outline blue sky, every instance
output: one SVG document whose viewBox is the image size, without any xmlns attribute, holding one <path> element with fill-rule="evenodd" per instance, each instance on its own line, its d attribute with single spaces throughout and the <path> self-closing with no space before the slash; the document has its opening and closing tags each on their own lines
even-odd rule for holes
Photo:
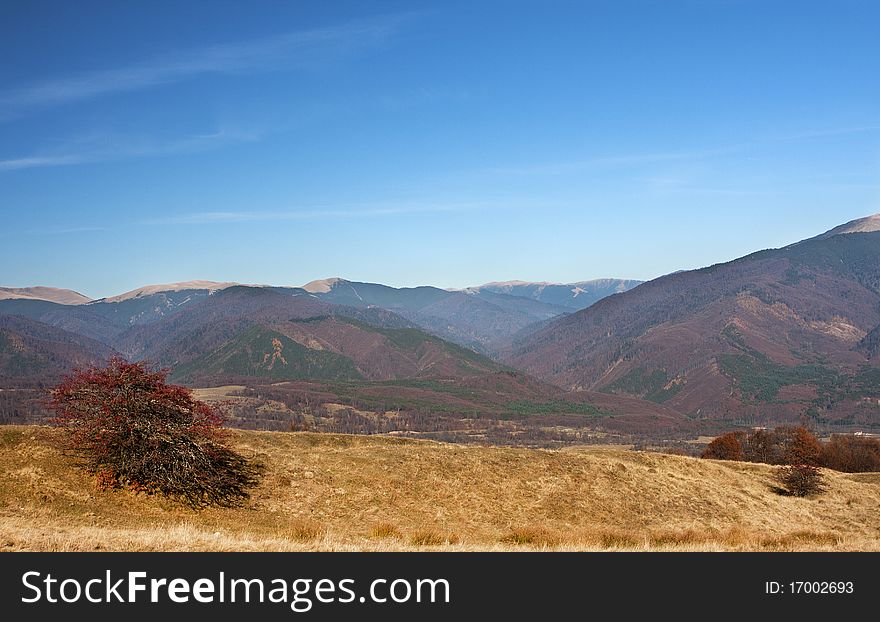
<svg viewBox="0 0 880 622">
<path fill-rule="evenodd" d="M 806 2 L 701 0 L 560 2 L 443 2 L 3 2 L 0 11 L 0 284 L 66 286 L 98 298 L 149 283 L 202 279 L 293 285 L 329 276 L 399 285 L 463 286 L 508 279 L 570 281 L 609 276 L 643 278 L 723 261 L 763 248 L 783 245 L 880 210 L 880 41 L 880 3 L 869 1 Z"/>
</svg>

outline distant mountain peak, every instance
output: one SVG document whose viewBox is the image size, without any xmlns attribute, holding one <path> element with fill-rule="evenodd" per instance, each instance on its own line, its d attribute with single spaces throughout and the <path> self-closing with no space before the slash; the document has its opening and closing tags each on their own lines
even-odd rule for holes
<svg viewBox="0 0 880 622">
<path fill-rule="evenodd" d="M 69 305 L 79 305 L 91 302 L 91 299 L 73 290 L 39 286 L 19 288 L 0 287 L 0 300 L 13 299 L 21 299 L 40 300 Z"/>
<path fill-rule="evenodd" d="M 346 281 L 343 279 L 338 277 L 326 278 L 328 279 L 312 280 L 301 288 L 310 293 L 327 293 L 331 291 L 336 284 Z"/>
<path fill-rule="evenodd" d="M 838 226 L 818 236 L 814 239 L 826 239 L 838 235 L 854 233 L 863 233 L 880 231 L 880 213 L 853 220 Z"/>
<path fill-rule="evenodd" d="M 218 282 L 202 280 L 194 280 L 174 283 L 149 285 L 115 296 L 102 299 L 102 302 L 120 302 L 131 299 L 143 297 L 165 292 L 172 292 L 186 290 L 206 290 L 212 292 L 234 286 L 240 284 L 233 282 Z"/>
</svg>

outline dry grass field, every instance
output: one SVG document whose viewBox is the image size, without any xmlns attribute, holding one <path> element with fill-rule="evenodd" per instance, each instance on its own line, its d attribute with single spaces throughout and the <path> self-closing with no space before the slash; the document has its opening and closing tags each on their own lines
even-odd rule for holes
<svg viewBox="0 0 880 622">
<path fill-rule="evenodd" d="M 851 475 L 826 471 L 828 491 L 810 500 L 774 494 L 773 468 L 765 465 L 719 462 L 608 447 L 543 450 L 464 446 L 373 436 L 233 431 L 232 438 L 237 450 L 265 461 L 268 473 L 246 507 L 194 511 L 169 501 L 126 491 L 104 491 L 51 444 L 56 431 L 43 427 L 0 427 L 0 550 L 238 550 L 544 550 L 880 550 L 880 474 Z"/>
</svg>

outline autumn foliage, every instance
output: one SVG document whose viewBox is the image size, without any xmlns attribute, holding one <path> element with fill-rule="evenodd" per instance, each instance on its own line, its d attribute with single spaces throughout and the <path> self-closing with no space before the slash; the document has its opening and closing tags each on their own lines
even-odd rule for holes
<svg viewBox="0 0 880 622">
<path fill-rule="evenodd" d="M 828 442 L 823 444 L 820 460 L 821 465 L 831 469 L 846 472 L 880 472 L 880 439 L 869 437 L 850 435 L 836 435 L 831 436 Z"/>
<path fill-rule="evenodd" d="M 819 466 L 828 466 L 822 462 L 827 454 L 826 449 L 812 432 L 802 426 L 780 426 L 773 430 L 757 429 L 748 434 L 743 431 L 729 432 L 712 440 L 702 454 L 702 458 L 756 462 L 779 465 L 784 465 L 778 472 L 776 477 L 782 487 L 779 493 L 803 497 L 817 494 L 824 489 L 824 481 Z"/>
<path fill-rule="evenodd" d="M 773 430 L 757 429 L 747 433 L 743 431 L 728 432 L 712 440 L 700 456 L 708 459 L 736 460 L 781 465 L 804 464 L 820 465 L 823 446 L 812 432 L 801 426 L 780 426 Z"/>
<path fill-rule="evenodd" d="M 738 461 L 743 459 L 744 454 L 743 445 L 745 434 L 741 432 L 728 432 L 712 440 L 703 452 L 702 457 L 707 459 L 728 460 Z"/>
<path fill-rule="evenodd" d="M 726 460 L 738 460 L 778 465 L 796 465 L 803 464 L 846 472 L 880 472 L 880 439 L 868 436 L 848 434 L 834 434 L 827 442 L 822 442 L 809 430 L 801 426 L 781 426 L 774 429 L 757 429 L 747 433 L 743 431 L 728 432 L 712 440 L 700 456 L 704 458 Z"/>
<path fill-rule="evenodd" d="M 112 360 L 107 367 L 80 370 L 67 377 L 51 393 L 50 408 L 57 414 L 53 422 L 64 430 L 64 447 L 79 456 L 88 470 L 96 476 L 100 486 L 112 488 L 125 487 L 139 491 L 172 497 L 196 507 L 210 505 L 233 506 L 247 498 L 249 489 L 259 481 L 260 467 L 226 447 L 221 415 L 215 407 L 195 399 L 188 388 L 167 384 L 167 371 L 151 371 L 144 363 L 130 363 L 118 358 Z"/>
</svg>

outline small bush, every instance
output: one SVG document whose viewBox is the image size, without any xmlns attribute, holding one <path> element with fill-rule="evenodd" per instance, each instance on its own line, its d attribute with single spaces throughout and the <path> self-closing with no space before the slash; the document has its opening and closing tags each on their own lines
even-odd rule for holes
<svg viewBox="0 0 880 622">
<path fill-rule="evenodd" d="M 686 529 L 681 531 L 675 530 L 662 530 L 650 532 L 649 539 L 650 544 L 654 546 L 683 545 L 690 545 L 709 541 L 718 537 L 715 532 L 702 532 L 692 529 Z"/>
<path fill-rule="evenodd" d="M 612 529 L 604 529 L 598 535 L 598 541 L 603 548 L 635 548 L 641 546 L 645 543 L 644 539 L 635 533 L 622 530 Z"/>
<path fill-rule="evenodd" d="M 796 548 L 801 547 L 805 544 L 826 545 L 838 545 L 842 539 L 839 534 L 832 532 L 818 532 L 805 530 L 801 530 L 778 536 L 767 537 L 760 540 L 761 547 L 778 548 Z"/>
<path fill-rule="evenodd" d="M 543 527 L 521 527 L 512 529 L 510 534 L 502 538 L 502 542 L 518 545 L 526 545 L 540 547 L 554 547 L 560 545 L 560 536 Z"/>
<path fill-rule="evenodd" d="M 288 535 L 290 539 L 300 542 L 307 542 L 317 539 L 323 532 L 323 528 L 317 524 L 307 521 L 298 521 L 291 524 L 288 529 Z"/>
<path fill-rule="evenodd" d="M 821 493 L 825 488 L 824 483 L 824 479 L 819 469 L 812 465 L 806 464 L 784 466 L 779 472 L 777 476 L 779 482 L 782 486 L 785 493 L 792 496 L 803 497 L 812 496 Z"/>
<path fill-rule="evenodd" d="M 378 523 L 371 528 L 370 536 L 373 538 L 389 539 L 390 538 L 398 539 L 402 537 L 401 531 L 394 525 L 390 523 Z"/>
<path fill-rule="evenodd" d="M 459 541 L 457 535 L 451 533 L 446 534 L 433 530 L 417 530 L 412 536 L 410 540 L 411 544 L 417 546 L 434 546 L 446 544 L 455 544 Z"/>
<path fill-rule="evenodd" d="M 112 360 L 106 368 L 91 368 L 74 372 L 53 389 L 49 406 L 57 414 L 53 422 L 65 431 L 63 446 L 80 457 L 88 471 L 94 474 L 101 488 L 123 488 L 175 498 L 195 507 L 210 505 L 236 506 L 248 498 L 248 490 L 257 484 L 263 468 L 226 447 L 220 412 L 214 407 L 195 399 L 188 388 L 166 384 L 166 371 L 149 371 L 144 363 L 130 363 L 118 358 Z"/>
</svg>

